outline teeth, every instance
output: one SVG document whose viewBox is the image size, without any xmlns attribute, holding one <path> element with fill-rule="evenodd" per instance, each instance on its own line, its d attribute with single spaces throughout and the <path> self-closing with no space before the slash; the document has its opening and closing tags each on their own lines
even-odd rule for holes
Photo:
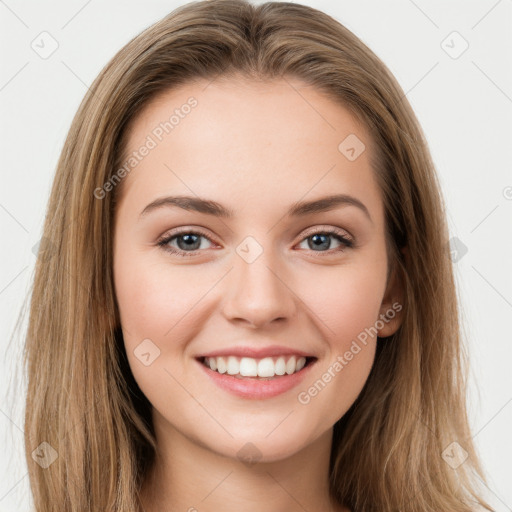
<svg viewBox="0 0 512 512">
<path fill-rule="evenodd" d="M 212 370 L 222 374 L 226 373 L 230 375 L 239 375 L 245 377 L 268 377 L 281 376 L 285 374 L 290 375 L 301 370 L 306 365 L 306 358 L 293 356 L 280 356 L 275 358 L 269 357 L 261 359 L 256 359 L 248 357 L 239 358 L 234 356 L 226 357 L 212 357 L 204 359 L 204 364 Z"/>
<path fill-rule="evenodd" d="M 229 356 L 227 362 L 227 373 L 230 375 L 234 375 L 239 373 L 239 369 L 240 365 L 237 359 L 238 358 L 232 357 L 234 356 Z"/>
<path fill-rule="evenodd" d="M 258 376 L 259 368 L 257 361 L 254 359 L 245 357 L 240 360 L 239 371 L 240 375 L 245 376 L 252 376 L 250 377 Z"/>
</svg>

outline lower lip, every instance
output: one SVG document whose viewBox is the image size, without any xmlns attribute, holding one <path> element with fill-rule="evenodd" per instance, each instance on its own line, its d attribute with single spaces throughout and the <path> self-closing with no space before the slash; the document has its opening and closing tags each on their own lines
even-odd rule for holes
<svg viewBox="0 0 512 512">
<path fill-rule="evenodd" d="M 270 380 L 262 380 L 255 378 L 240 379 L 228 374 L 222 374 L 212 370 L 200 361 L 196 361 L 209 378 L 217 385 L 221 388 L 231 393 L 244 398 L 251 399 L 262 399 L 274 397 L 284 393 L 294 388 L 307 376 L 317 360 L 315 359 L 299 371 L 290 375 L 278 376 Z"/>
</svg>

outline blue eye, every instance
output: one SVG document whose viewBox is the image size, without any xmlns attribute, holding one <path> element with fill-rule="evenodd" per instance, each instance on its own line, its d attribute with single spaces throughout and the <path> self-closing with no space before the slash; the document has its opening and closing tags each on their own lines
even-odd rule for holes
<svg viewBox="0 0 512 512">
<path fill-rule="evenodd" d="M 325 252 L 333 250 L 335 251 L 339 251 L 344 249 L 353 247 L 353 241 L 347 237 L 340 234 L 336 231 L 318 231 L 306 237 L 302 242 L 309 241 L 308 245 L 310 249 L 316 248 L 323 249 L 319 252 Z M 342 246 L 331 250 L 331 240 L 329 240 L 333 238 L 339 242 Z"/>
<path fill-rule="evenodd" d="M 166 237 L 159 241 L 157 245 L 172 254 L 176 254 L 180 256 L 193 256 L 197 250 L 201 249 L 201 244 L 200 239 L 203 238 L 211 242 L 211 240 L 205 235 L 199 232 L 193 231 L 183 231 Z M 176 239 L 178 243 L 178 248 L 173 247 L 169 244 Z"/>
<path fill-rule="evenodd" d="M 197 252 L 206 247 L 201 247 L 201 238 L 213 243 L 211 239 L 201 232 L 188 230 L 183 231 L 166 236 L 158 241 L 157 245 L 169 253 L 174 254 L 180 257 L 187 257 L 197 255 Z M 314 252 L 326 252 L 330 254 L 334 252 L 340 252 L 347 248 L 354 248 L 354 241 L 337 230 L 323 230 L 311 233 L 301 241 L 301 243 L 311 240 L 308 244 L 310 250 Z M 333 238 L 341 245 L 336 248 L 331 248 L 331 239 Z M 178 247 L 170 245 L 175 241 Z M 314 249 L 322 249 L 319 251 Z"/>
</svg>

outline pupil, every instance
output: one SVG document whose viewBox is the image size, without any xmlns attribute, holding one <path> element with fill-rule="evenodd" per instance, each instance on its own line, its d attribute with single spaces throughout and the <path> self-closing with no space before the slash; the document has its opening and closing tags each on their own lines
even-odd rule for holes
<svg viewBox="0 0 512 512">
<path fill-rule="evenodd" d="M 192 247 L 195 243 L 196 245 L 199 238 L 197 235 L 191 234 L 186 234 L 188 235 L 183 235 L 178 238 L 178 245 L 182 247 L 179 248 L 181 249 L 184 247 L 186 249 L 195 249 L 199 247 Z M 184 246 L 180 243 L 180 241 L 184 241 Z"/>
<path fill-rule="evenodd" d="M 316 234 L 311 237 L 313 241 L 314 247 L 319 248 L 319 247 L 323 248 L 328 249 L 330 244 L 329 238 L 327 235 L 317 234 Z M 321 238 L 325 239 L 323 241 L 319 240 Z"/>
</svg>

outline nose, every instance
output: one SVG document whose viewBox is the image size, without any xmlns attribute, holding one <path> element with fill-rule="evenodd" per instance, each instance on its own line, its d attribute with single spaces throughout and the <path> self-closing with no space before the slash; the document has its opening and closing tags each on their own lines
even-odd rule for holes
<svg viewBox="0 0 512 512">
<path fill-rule="evenodd" d="M 235 262 L 235 268 L 230 274 L 226 287 L 225 298 L 223 304 L 223 313 L 228 321 L 246 325 L 254 329 L 260 329 L 274 323 L 289 321 L 296 313 L 296 305 L 298 298 L 287 282 L 285 272 L 265 257 L 265 251 L 256 261 L 249 263 L 240 258 Z"/>
</svg>

